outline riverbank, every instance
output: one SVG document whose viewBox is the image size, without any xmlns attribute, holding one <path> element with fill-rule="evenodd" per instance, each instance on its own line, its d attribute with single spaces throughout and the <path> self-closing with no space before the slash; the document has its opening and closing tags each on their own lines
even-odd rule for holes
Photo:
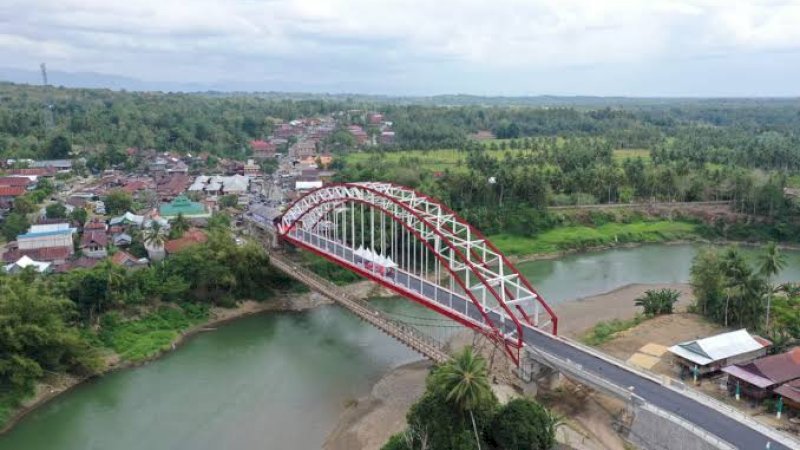
<svg viewBox="0 0 800 450">
<path fill-rule="evenodd" d="M 259 302 L 251 300 L 240 301 L 235 308 L 214 307 L 209 311 L 208 318 L 186 329 L 180 331 L 167 348 L 159 351 L 144 359 L 133 361 L 122 359 L 118 353 L 110 352 L 104 357 L 106 364 L 102 372 L 94 377 L 79 377 L 64 375 L 52 377 L 38 384 L 33 395 L 25 399 L 20 406 L 13 411 L 0 429 L 0 435 L 9 431 L 25 416 L 43 405 L 92 378 L 99 377 L 115 371 L 128 369 L 144 365 L 178 349 L 199 333 L 212 331 L 217 327 L 238 319 L 253 315 L 274 312 L 302 312 L 323 305 L 332 303 L 329 299 L 313 291 L 300 294 L 289 294 L 276 297 L 270 300 Z M 360 298 L 371 298 L 377 291 L 376 286 L 366 280 L 345 287 L 351 294 Z"/>
<path fill-rule="evenodd" d="M 336 426 L 327 438 L 324 446 L 325 450 L 347 450 L 351 449 L 378 450 L 392 434 L 402 431 L 405 426 L 405 417 L 410 407 L 423 394 L 425 381 L 430 365 L 425 362 L 415 362 L 392 370 L 377 382 L 369 395 L 356 401 L 354 405 L 344 410 L 340 415 Z M 561 334 L 573 338 L 580 336 L 597 323 L 614 319 L 625 320 L 635 316 L 638 310 L 633 301 L 649 289 L 675 289 L 682 293 L 677 309 L 683 309 L 692 302 L 691 287 L 684 283 L 661 283 L 657 284 L 630 284 L 602 294 L 568 300 L 553 307 L 560 320 Z M 575 448 L 610 448 L 610 437 L 614 434 L 609 417 L 596 417 L 603 408 L 593 408 L 591 413 L 586 412 L 571 419 L 580 434 L 586 436 L 585 443 L 576 446 L 575 439 L 569 444 Z"/>
</svg>

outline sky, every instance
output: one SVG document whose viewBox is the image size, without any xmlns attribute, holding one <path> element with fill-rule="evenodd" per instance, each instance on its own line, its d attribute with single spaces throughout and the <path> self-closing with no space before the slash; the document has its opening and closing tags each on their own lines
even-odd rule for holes
<svg viewBox="0 0 800 450">
<path fill-rule="evenodd" d="M 244 90 L 415 95 L 453 94 L 500 95 L 695 96 L 800 96 L 800 1 L 690 0 L 0 0 L 0 67 L 33 72 L 45 61 L 54 84 L 59 84 L 58 73 L 100 74 L 144 81 L 150 86 Z"/>
</svg>

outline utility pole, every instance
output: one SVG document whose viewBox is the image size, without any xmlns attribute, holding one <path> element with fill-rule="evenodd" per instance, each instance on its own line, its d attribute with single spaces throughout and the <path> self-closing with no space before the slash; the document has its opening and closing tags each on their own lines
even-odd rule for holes
<svg viewBox="0 0 800 450">
<path fill-rule="evenodd" d="M 41 72 L 44 91 L 44 101 L 43 118 L 45 130 L 45 134 L 48 134 L 54 126 L 53 112 L 52 110 L 53 106 L 50 98 L 48 86 L 48 81 L 47 76 L 46 67 L 45 63 L 41 63 L 40 66 Z"/>
</svg>

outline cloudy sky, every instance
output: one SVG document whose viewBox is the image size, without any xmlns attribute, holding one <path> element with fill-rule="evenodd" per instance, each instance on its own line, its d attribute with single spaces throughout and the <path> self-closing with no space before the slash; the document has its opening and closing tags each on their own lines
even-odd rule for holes
<svg viewBox="0 0 800 450">
<path fill-rule="evenodd" d="M 0 67 L 35 71 L 43 60 L 51 71 L 96 73 L 122 76 L 155 83 L 180 83 L 224 89 L 409 94 L 466 93 L 488 95 L 543 95 L 711 96 L 800 95 L 800 0 L 260 0 L 1 0 L 0 9 Z"/>
</svg>

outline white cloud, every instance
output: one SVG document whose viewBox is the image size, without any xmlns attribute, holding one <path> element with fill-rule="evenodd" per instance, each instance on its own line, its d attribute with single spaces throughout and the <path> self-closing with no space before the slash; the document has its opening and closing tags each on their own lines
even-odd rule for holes
<svg viewBox="0 0 800 450">
<path fill-rule="evenodd" d="M 482 0 L 80 0 L 7 0 L 0 8 L 0 52 L 11 56 L 3 65 L 26 66 L 33 60 L 46 60 L 67 70 L 107 70 L 152 79 L 176 73 L 165 65 L 197 68 L 192 75 L 202 82 L 224 77 L 254 80 L 283 69 L 287 75 L 345 76 L 356 69 L 358 78 L 404 73 L 410 78 L 435 78 L 437 69 L 495 72 L 500 81 L 504 71 L 556 72 L 566 68 L 616 65 L 638 67 L 724 54 L 796 49 L 800 36 L 800 2 L 725 0 L 500 0 L 489 2 Z"/>
</svg>

